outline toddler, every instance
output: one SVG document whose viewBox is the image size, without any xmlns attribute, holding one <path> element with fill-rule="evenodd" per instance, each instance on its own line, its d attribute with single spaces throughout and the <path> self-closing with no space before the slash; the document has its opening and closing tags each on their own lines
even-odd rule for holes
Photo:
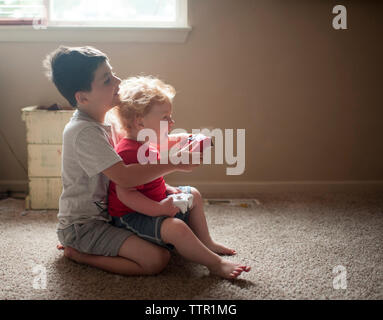
<svg viewBox="0 0 383 320">
<path fill-rule="evenodd" d="M 163 176 L 158 176 L 155 180 L 132 188 L 124 188 L 111 181 L 109 186 L 108 203 L 108 211 L 112 218 L 115 226 L 129 230 L 143 239 L 169 249 L 175 248 L 177 252 L 187 259 L 206 266 L 211 273 L 228 279 L 237 278 L 243 271 L 248 272 L 251 267 L 238 264 L 222 258 L 220 255 L 235 255 L 236 251 L 214 241 L 210 236 L 205 216 L 202 196 L 196 188 L 188 186 L 173 187 L 165 183 Z M 116 151 L 126 164 L 138 163 L 139 148 L 146 142 L 137 141 L 137 137 L 141 129 L 151 129 L 156 133 L 157 141 L 149 145 L 148 152 L 154 154 L 157 160 L 160 160 L 159 150 L 161 143 L 168 142 L 168 149 L 181 140 L 181 135 L 174 141 L 169 133 L 174 124 L 172 117 L 172 102 L 176 92 L 173 87 L 156 78 L 140 76 L 129 78 L 121 83 L 119 94 L 121 102 L 113 110 L 119 125 L 125 134 L 116 147 Z M 185 213 L 181 213 L 168 195 L 182 192 L 193 194 L 193 206 Z M 160 121 L 166 121 L 168 125 L 165 131 L 160 129 Z"/>
</svg>

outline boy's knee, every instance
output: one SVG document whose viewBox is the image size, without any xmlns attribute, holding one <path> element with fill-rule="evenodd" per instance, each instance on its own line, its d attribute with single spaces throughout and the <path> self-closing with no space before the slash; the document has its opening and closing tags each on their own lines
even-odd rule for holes
<svg viewBox="0 0 383 320">
<path fill-rule="evenodd" d="M 159 247 L 155 252 L 156 253 L 151 254 L 150 259 L 147 263 L 143 266 L 147 274 L 154 275 L 159 273 L 163 271 L 168 264 L 170 259 L 170 253 L 167 249 Z"/>
</svg>

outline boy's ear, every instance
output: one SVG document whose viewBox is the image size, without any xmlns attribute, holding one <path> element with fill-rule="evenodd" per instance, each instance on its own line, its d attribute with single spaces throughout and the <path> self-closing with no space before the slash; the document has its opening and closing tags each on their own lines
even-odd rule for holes
<svg viewBox="0 0 383 320">
<path fill-rule="evenodd" d="M 85 92 L 79 91 L 75 93 L 75 98 L 78 104 L 82 104 L 83 105 L 87 103 L 88 101 L 88 99 Z"/>
</svg>

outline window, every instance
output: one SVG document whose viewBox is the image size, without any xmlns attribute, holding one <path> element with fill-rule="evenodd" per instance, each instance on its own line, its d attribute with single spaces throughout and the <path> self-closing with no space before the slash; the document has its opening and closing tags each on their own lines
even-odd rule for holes
<svg viewBox="0 0 383 320">
<path fill-rule="evenodd" d="M 105 27 L 187 27 L 187 0 L 0 0 L 0 24 L 6 25 L 35 24 L 39 24 L 48 27 L 52 26 Z"/>
<path fill-rule="evenodd" d="M 43 0 L 0 0 L 0 24 L 14 25 L 23 24 L 32 24 L 34 17 L 39 17 L 43 16 L 44 12 Z"/>
<path fill-rule="evenodd" d="M 61 42 L 65 41 L 72 42 L 155 42 L 184 43 L 191 28 L 188 24 L 187 14 L 188 0 L 183 0 L 0 0 L 0 42 Z"/>
</svg>

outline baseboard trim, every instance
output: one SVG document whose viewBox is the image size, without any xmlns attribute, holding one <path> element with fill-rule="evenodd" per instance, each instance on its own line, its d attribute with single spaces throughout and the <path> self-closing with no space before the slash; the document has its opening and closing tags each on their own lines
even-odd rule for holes
<svg viewBox="0 0 383 320">
<path fill-rule="evenodd" d="M 168 183 L 175 186 L 188 184 L 194 186 L 202 193 L 204 197 L 237 198 L 251 198 L 264 193 L 268 194 L 293 192 L 306 193 L 317 193 L 340 192 L 383 192 L 383 181 L 380 180 L 376 181 L 284 181 L 262 182 L 232 182 L 228 183 L 220 182 L 199 182 L 171 181 L 169 179 Z"/>
<path fill-rule="evenodd" d="M 28 180 L 0 180 L 0 192 L 4 193 L 5 192 L 10 192 L 14 193 L 15 192 L 20 193 L 26 193 L 28 190 Z"/>
</svg>

